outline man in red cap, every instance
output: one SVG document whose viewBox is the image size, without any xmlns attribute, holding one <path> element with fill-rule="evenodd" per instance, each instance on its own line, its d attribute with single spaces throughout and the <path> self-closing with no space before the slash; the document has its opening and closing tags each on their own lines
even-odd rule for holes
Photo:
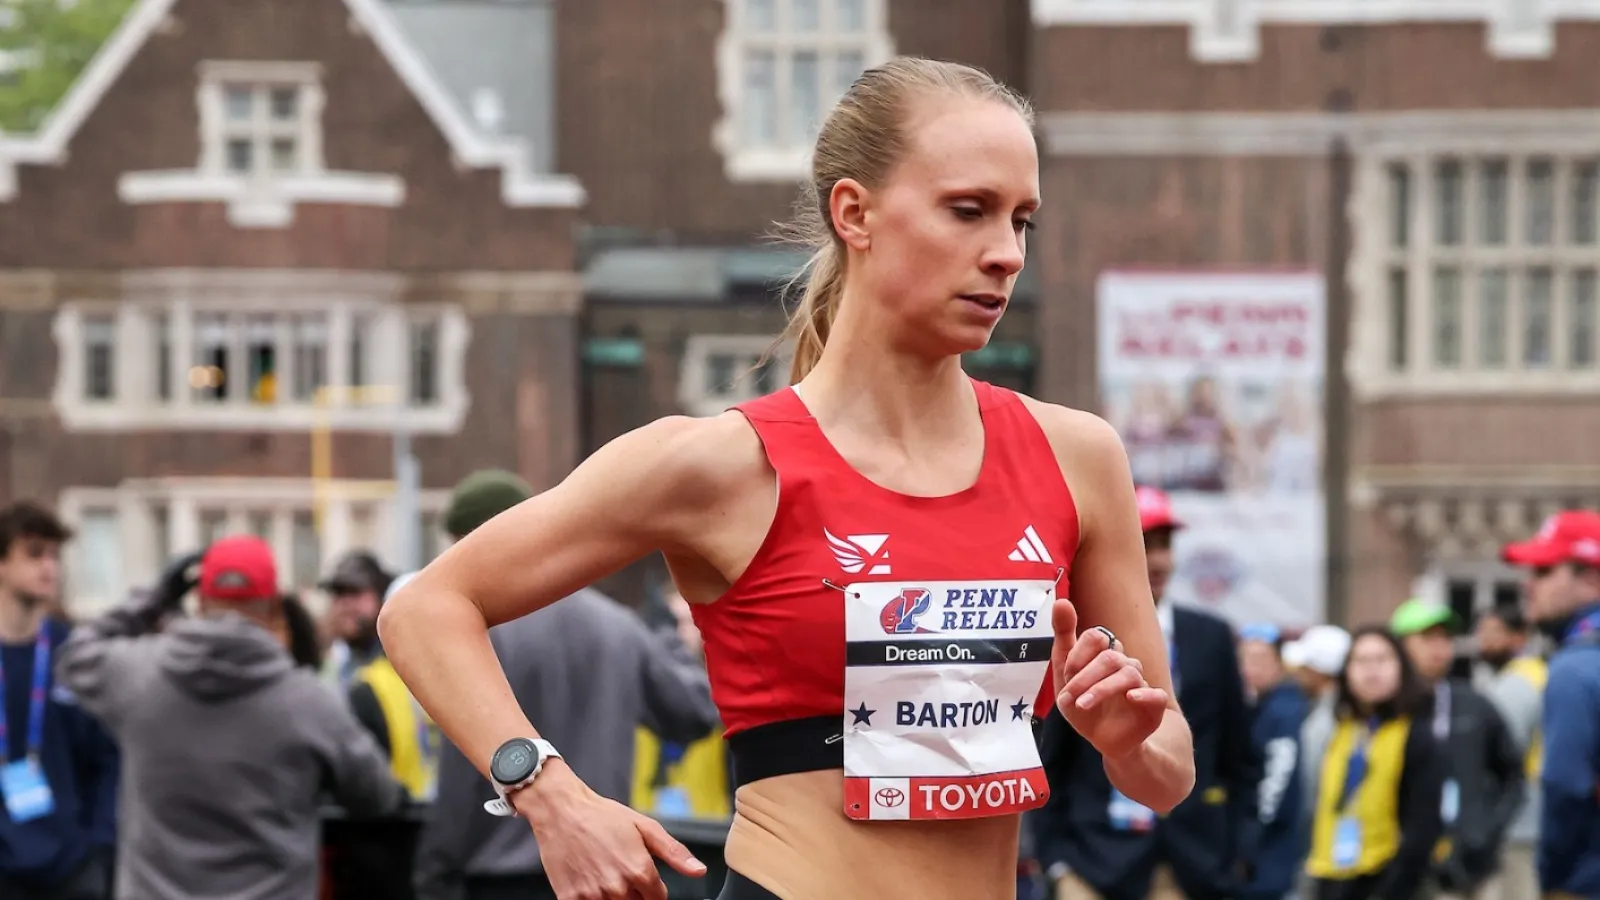
<svg viewBox="0 0 1600 900">
<path fill-rule="evenodd" d="M 62 651 L 57 674 L 90 713 L 101 719 L 122 745 L 124 770 L 116 880 L 118 897 L 209 896 L 257 900 L 316 895 L 321 792 L 325 788 L 354 815 L 383 815 L 398 807 L 404 796 L 377 744 L 338 697 L 290 658 L 272 548 L 252 535 L 217 540 L 202 556 L 183 557 L 169 566 L 156 589 L 74 631 Z M 197 583 L 201 615 L 176 618 L 156 632 Z M 198 561 L 198 577 L 188 571 Z"/>
<path fill-rule="evenodd" d="M 1111 788 L 1099 755 L 1054 711 L 1044 720 L 1040 752 L 1053 790 L 1049 802 L 1033 817 L 1035 853 L 1053 885 L 1055 900 L 1089 900 L 1100 897 L 1188 898 L 1195 900 L 1241 896 L 1252 878 L 1245 863 L 1253 859 L 1260 832 L 1257 801 L 1262 762 L 1251 738 L 1251 717 L 1231 627 L 1221 618 L 1200 610 L 1176 607 L 1164 597 L 1174 571 L 1173 536 L 1183 526 L 1165 492 L 1143 485 L 1134 492 L 1144 536 L 1151 593 L 1167 643 L 1175 691 L 1194 735 L 1196 790 L 1164 819 Z"/>
<path fill-rule="evenodd" d="M 1505 546 L 1503 559 L 1528 570 L 1525 602 L 1529 616 L 1559 644 L 1549 664 L 1542 719 L 1543 758 L 1540 772 L 1541 812 L 1537 853 L 1540 884 L 1545 897 L 1600 897 L 1600 732 L 1600 514 L 1585 510 L 1570 510 L 1550 516 L 1532 539 Z"/>
</svg>

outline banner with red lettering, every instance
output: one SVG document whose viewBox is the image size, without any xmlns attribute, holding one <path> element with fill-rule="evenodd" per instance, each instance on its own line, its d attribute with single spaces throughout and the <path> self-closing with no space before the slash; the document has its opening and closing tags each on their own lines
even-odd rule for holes
<svg viewBox="0 0 1600 900">
<path fill-rule="evenodd" d="M 1184 526 L 1175 539 L 1176 571 L 1166 593 L 1172 600 L 1212 609 L 1238 624 L 1267 621 L 1291 628 L 1321 622 L 1324 614 L 1325 522 L 1323 488 L 1323 389 L 1325 370 L 1325 309 L 1323 276 L 1312 271 L 1106 271 L 1098 282 L 1098 366 L 1102 413 L 1121 433 L 1137 482 L 1166 489 Z"/>
</svg>

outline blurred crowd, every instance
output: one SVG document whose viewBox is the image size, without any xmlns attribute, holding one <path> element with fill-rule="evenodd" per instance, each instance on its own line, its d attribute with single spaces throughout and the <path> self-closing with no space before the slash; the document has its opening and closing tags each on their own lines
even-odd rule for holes
<svg viewBox="0 0 1600 900">
<path fill-rule="evenodd" d="M 1526 572 L 1522 604 L 1482 610 L 1470 624 L 1444 605 L 1417 598 L 1400 603 L 1389 620 L 1352 630 L 1319 624 L 1292 638 L 1270 623 L 1232 629 L 1218 617 L 1163 602 L 1178 523 L 1164 494 L 1140 489 L 1152 590 L 1169 647 L 1178 698 L 1194 733 L 1198 783 L 1187 801 L 1163 818 L 1116 792 L 1093 750 L 1055 715 L 1044 724 L 1043 754 L 1053 793 L 1027 829 L 1031 862 L 1023 894 L 1067 900 L 1156 897 L 1347 900 L 1410 898 L 1545 899 L 1600 896 L 1600 514 L 1574 510 L 1553 516 L 1533 539 L 1505 547 L 1504 560 Z"/>
<path fill-rule="evenodd" d="M 318 587 L 328 598 L 326 616 L 314 616 L 301 597 L 281 594 L 271 546 L 251 535 L 232 535 L 171 561 L 156 583 L 100 618 L 72 623 L 61 604 L 61 550 L 73 534 L 49 509 L 22 501 L 0 512 L 0 749 L 6 753 L 0 775 L 0 898 L 11 900 L 217 897 L 270 900 L 326 896 L 330 870 L 370 898 L 553 898 L 526 822 L 487 815 L 481 806 L 495 793 L 420 709 L 382 652 L 375 624 L 383 603 L 409 576 L 389 571 L 374 553 L 356 550 L 335 561 Z M 680 597 L 652 604 L 653 621 L 587 588 L 540 613 L 494 628 L 490 636 L 518 699 L 593 789 L 660 815 L 725 819 L 731 812 L 728 772 L 696 636 Z M 443 523 L 453 540 L 531 495 L 528 486 L 510 473 L 487 470 L 457 486 Z M 336 820 L 360 822 L 328 853 L 322 832 Z"/>
<path fill-rule="evenodd" d="M 22 501 L 0 511 L 0 899 L 314 898 L 333 869 L 374 898 L 553 898 L 527 823 L 483 813 L 495 792 L 428 719 L 384 656 L 375 625 L 384 601 L 408 578 L 361 550 L 334 561 L 318 588 L 329 597 L 325 616 L 280 591 L 271 547 L 252 535 L 231 536 L 171 561 L 157 581 L 99 619 L 73 623 L 62 611 L 60 559 L 71 532 L 48 508 Z M 1138 491 L 1150 579 L 1180 701 L 1195 735 L 1196 789 L 1172 814 L 1160 817 L 1114 790 L 1095 752 L 1054 713 L 1039 729 L 1051 800 L 1027 819 L 1017 887 L 1022 898 L 1469 898 L 1600 897 L 1600 515 L 1564 512 L 1504 557 L 1527 572 L 1524 604 L 1485 610 L 1470 624 L 1444 606 L 1417 599 L 1400 604 L 1389 621 L 1348 630 L 1323 624 L 1293 636 L 1268 623 L 1235 628 L 1217 616 L 1164 599 L 1182 524 L 1162 491 Z M 490 638 L 522 707 L 592 789 L 662 818 L 725 821 L 732 811 L 730 770 L 687 604 L 669 591 L 637 612 L 589 588 L 542 611 L 492 628 Z M 529 487 L 508 472 L 480 471 L 457 486 L 443 523 L 454 540 L 529 496 Z M 322 830 L 337 819 L 374 823 L 326 852 Z M 397 843 L 383 821 L 410 821 L 414 837 Z"/>
</svg>

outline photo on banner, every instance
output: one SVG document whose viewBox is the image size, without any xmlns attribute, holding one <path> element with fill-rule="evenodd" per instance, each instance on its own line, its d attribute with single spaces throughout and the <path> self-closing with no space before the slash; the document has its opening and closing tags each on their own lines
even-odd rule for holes
<svg viewBox="0 0 1600 900">
<path fill-rule="evenodd" d="M 1285 270 L 1114 270 L 1101 273 L 1098 283 L 1098 375 L 1102 415 L 1118 430 L 1126 447 L 1136 482 L 1166 490 L 1186 527 L 1175 544 L 1177 570 L 1168 593 L 1172 601 L 1212 610 L 1235 623 L 1272 622 L 1289 629 L 1323 622 L 1326 553 L 1324 475 L 1325 289 L 1321 273 Z"/>
</svg>

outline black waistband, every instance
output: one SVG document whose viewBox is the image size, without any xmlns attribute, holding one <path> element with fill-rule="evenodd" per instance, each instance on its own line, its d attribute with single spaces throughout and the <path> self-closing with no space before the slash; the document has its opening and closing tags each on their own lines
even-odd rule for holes
<svg viewBox="0 0 1600 900">
<path fill-rule="evenodd" d="M 842 714 L 780 721 L 754 727 L 727 737 L 727 744 L 732 760 L 736 787 L 775 776 L 843 767 Z"/>
<path fill-rule="evenodd" d="M 843 768 L 843 716 L 828 715 L 774 722 L 751 728 L 728 737 L 727 746 L 732 760 L 735 788 L 767 778 L 804 772 Z M 1042 723 L 1033 719 L 1032 732 L 1036 743 L 1040 740 Z"/>
</svg>

